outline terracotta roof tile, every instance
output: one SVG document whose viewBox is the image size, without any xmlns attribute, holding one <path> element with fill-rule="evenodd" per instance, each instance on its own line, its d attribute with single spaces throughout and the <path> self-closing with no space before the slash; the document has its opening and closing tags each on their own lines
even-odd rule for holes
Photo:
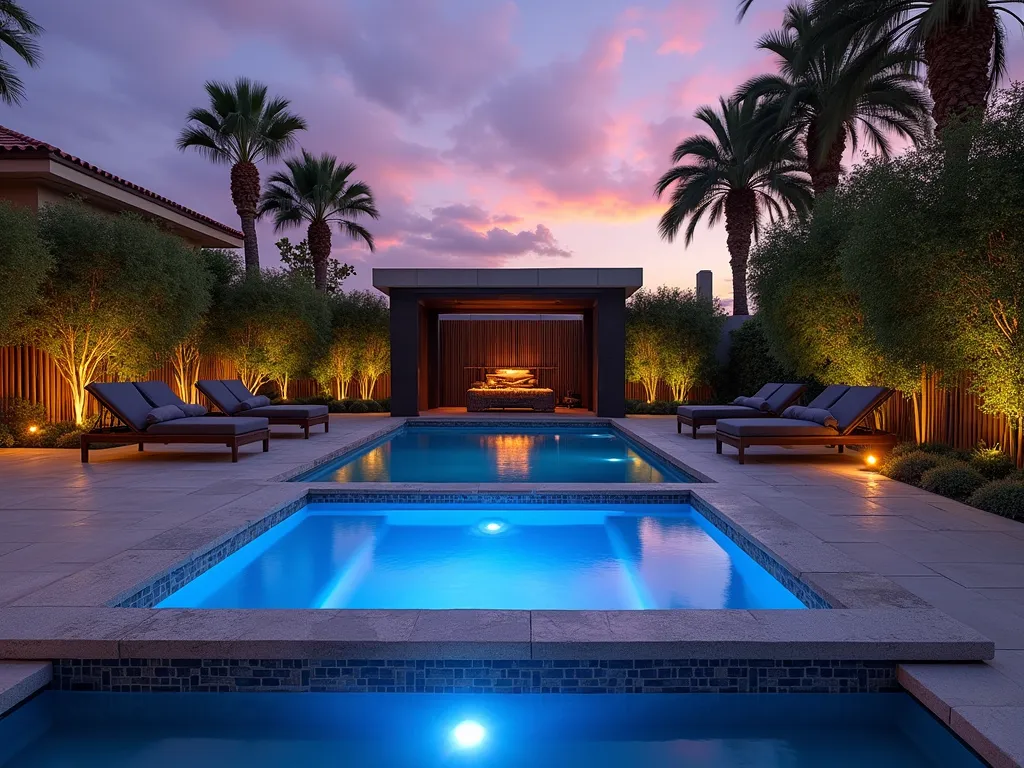
<svg viewBox="0 0 1024 768">
<path fill-rule="evenodd" d="M 19 153 L 28 154 L 45 154 L 71 163 L 105 180 L 127 188 L 143 196 L 159 202 L 190 218 L 203 223 L 239 239 L 244 236 L 241 232 L 133 183 L 129 182 L 99 168 L 52 145 L 17 132 L 0 125 L 0 155 Z"/>
</svg>

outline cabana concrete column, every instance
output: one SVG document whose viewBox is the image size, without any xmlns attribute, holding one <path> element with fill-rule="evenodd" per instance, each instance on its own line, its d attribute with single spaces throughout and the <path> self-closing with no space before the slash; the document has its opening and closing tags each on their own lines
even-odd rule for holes
<svg viewBox="0 0 1024 768">
<path fill-rule="evenodd" d="M 583 316 L 588 367 L 581 386 L 588 390 L 598 416 L 618 418 L 625 416 L 625 302 L 642 284 L 642 269 L 612 268 L 608 269 L 537 269 L 433 270 L 373 269 L 373 286 L 390 296 L 391 384 L 391 413 L 395 416 L 412 416 L 439 406 L 439 319 L 442 314 L 571 314 Z"/>
</svg>

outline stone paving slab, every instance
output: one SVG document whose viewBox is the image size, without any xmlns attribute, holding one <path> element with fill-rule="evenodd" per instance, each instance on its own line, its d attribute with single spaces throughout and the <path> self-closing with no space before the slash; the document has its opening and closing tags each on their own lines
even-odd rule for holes
<svg viewBox="0 0 1024 768">
<path fill-rule="evenodd" d="M 23 662 L 0 662 L 0 717 L 22 701 L 48 685 L 52 679 L 52 664 L 48 661 L 35 662 L 27 661 Z"/>
</svg>

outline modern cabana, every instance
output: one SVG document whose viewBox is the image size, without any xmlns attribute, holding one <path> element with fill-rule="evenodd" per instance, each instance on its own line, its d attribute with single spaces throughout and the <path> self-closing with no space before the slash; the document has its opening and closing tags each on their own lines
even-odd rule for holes
<svg viewBox="0 0 1024 768">
<path fill-rule="evenodd" d="M 604 417 L 625 416 L 625 306 L 627 298 L 642 286 L 642 268 L 556 268 L 542 269 L 373 269 L 372 285 L 390 297 L 391 389 L 391 413 L 395 416 L 412 416 L 441 406 L 441 317 L 454 315 L 499 316 L 573 315 L 581 317 L 583 365 L 577 386 L 585 407 Z M 537 362 L 524 350 L 521 359 L 509 359 L 502 365 L 531 372 L 523 378 L 542 379 Z M 481 369 L 477 376 L 486 379 L 489 373 L 484 366 L 472 366 Z M 554 397 L 562 398 L 565 393 L 556 391 Z M 514 349 L 505 354 L 517 355 Z"/>
</svg>

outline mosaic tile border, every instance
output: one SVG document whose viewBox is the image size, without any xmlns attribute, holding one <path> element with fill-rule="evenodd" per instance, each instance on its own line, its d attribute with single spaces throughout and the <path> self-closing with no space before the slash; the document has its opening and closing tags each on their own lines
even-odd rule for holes
<svg viewBox="0 0 1024 768">
<path fill-rule="evenodd" d="M 171 594 L 232 554 L 306 506 L 307 502 L 306 495 L 302 496 L 274 510 L 205 552 L 174 567 L 169 571 L 156 576 L 133 589 L 127 597 L 118 597 L 108 603 L 111 607 L 134 608 L 152 608 Z"/>
<path fill-rule="evenodd" d="M 563 693 L 635 694 L 656 693 L 889 693 L 903 690 L 897 681 L 897 662 L 876 661 L 719 659 L 562 661 L 558 660 L 333 660 L 131 659 L 111 660 L 63 659 L 54 661 L 52 689 L 67 691 L 140 692 L 328 692 L 351 693 L 495 693 L 518 694 Z"/>
</svg>

